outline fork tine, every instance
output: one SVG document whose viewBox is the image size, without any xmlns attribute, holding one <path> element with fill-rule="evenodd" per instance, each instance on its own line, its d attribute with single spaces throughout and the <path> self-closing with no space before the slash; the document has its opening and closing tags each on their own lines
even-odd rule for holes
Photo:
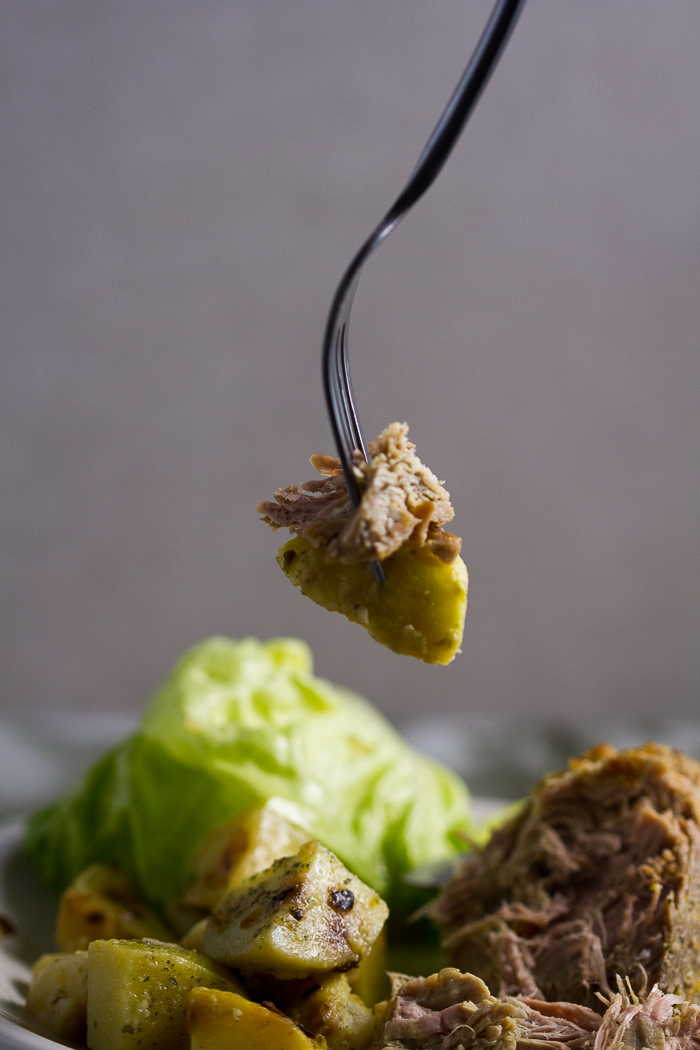
<svg viewBox="0 0 700 1050">
<path fill-rule="evenodd" d="M 361 495 L 352 466 L 355 451 L 359 450 L 367 462 L 368 454 L 356 410 L 347 352 L 347 320 L 335 329 L 333 342 L 327 342 L 324 352 L 324 383 L 331 422 L 349 493 L 354 506 L 359 506 Z M 373 559 L 370 563 L 377 583 L 385 583 L 385 575 L 381 564 Z"/>
<path fill-rule="evenodd" d="M 351 438 L 351 452 L 359 451 L 367 462 L 369 458 L 367 446 L 363 435 L 356 408 L 352 380 L 349 367 L 348 352 L 348 326 L 345 322 L 341 329 L 341 347 L 339 367 L 341 389 L 344 395 L 343 399 Z"/>
<path fill-rule="evenodd" d="M 344 344 L 344 327 L 341 327 L 337 334 L 334 362 L 334 384 L 340 419 L 340 424 L 346 458 L 350 461 L 355 447 L 355 438 L 353 422 L 353 413 L 350 401 L 352 396 L 347 384 L 348 367 Z"/>
</svg>

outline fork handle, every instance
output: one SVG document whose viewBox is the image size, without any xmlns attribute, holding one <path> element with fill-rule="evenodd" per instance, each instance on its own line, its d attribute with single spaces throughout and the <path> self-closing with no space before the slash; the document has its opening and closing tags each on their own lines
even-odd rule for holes
<svg viewBox="0 0 700 1050">
<path fill-rule="evenodd" d="M 408 182 L 383 221 L 388 222 L 396 215 L 396 222 L 428 189 L 446 162 L 489 79 L 508 40 L 526 0 L 498 0 L 468 64 L 459 82 L 420 156 Z"/>
</svg>

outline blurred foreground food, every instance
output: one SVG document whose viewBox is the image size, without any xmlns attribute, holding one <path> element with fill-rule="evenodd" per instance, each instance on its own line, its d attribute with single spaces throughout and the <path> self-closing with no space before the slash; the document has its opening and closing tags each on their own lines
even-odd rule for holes
<svg viewBox="0 0 700 1050">
<path fill-rule="evenodd" d="M 27 1013 L 55 1035 L 101 1050 L 185 1050 L 189 1046 L 214 1049 L 218 1047 L 265 1048 L 327 1046 L 337 1050 L 364 1050 L 376 1034 L 380 1015 L 373 1008 L 386 991 L 384 929 L 389 909 L 377 894 L 349 872 L 335 856 L 317 841 L 307 841 L 294 856 L 277 858 L 266 870 L 239 878 L 240 864 L 230 864 L 230 882 L 208 917 L 203 920 L 202 951 L 154 938 L 102 938 L 88 908 L 82 910 L 83 950 L 42 956 L 35 965 L 27 1000 Z M 114 883 L 115 871 L 95 865 L 75 881 L 104 899 L 101 877 Z M 58 927 L 62 931 L 76 888 L 71 886 L 62 896 Z M 242 828 L 254 823 L 248 814 L 239 823 Z M 212 855 L 209 843 L 199 862 Z M 229 843 L 235 838 L 236 826 L 230 826 Z M 125 929 L 130 917 L 120 914 Z"/>
<path fill-rule="evenodd" d="M 604 1010 L 603 1016 L 586 1007 L 566 1002 L 548 1002 L 533 998 L 495 997 L 478 977 L 452 969 L 445 969 L 428 978 L 399 981 L 395 994 L 385 1010 L 382 1029 L 373 1050 L 400 1048 L 408 1050 L 519 1050 L 652 1050 L 695 1050 L 700 1040 L 700 1007 L 680 1000 L 677 996 L 665 994 L 656 986 L 646 995 L 638 998 L 620 979 L 618 991 L 600 1005 Z"/>
<path fill-rule="evenodd" d="M 568 770 L 545 778 L 515 816 L 510 816 L 482 848 L 475 847 L 427 910 L 443 926 L 443 943 L 463 965 L 416 977 L 386 972 L 388 908 L 376 892 L 350 872 L 328 848 L 285 821 L 268 804 L 251 808 L 212 830 L 195 857 L 191 882 L 167 906 L 172 922 L 193 922 L 178 944 L 148 937 L 128 939 L 152 914 L 120 871 L 95 863 L 62 894 L 57 935 L 83 948 L 43 957 L 35 964 L 26 1011 L 54 1034 L 97 1050 L 472 1050 L 697 1050 L 700 1045 L 700 933 L 697 916 L 700 828 L 700 765 L 675 751 L 651 744 L 620 752 L 604 744 L 572 761 Z"/>
<path fill-rule="evenodd" d="M 531 996 L 494 996 L 478 976 L 447 968 L 425 978 L 389 973 L 371 987 L 372 996 L 364 998 L 350 981 L 371 960 L 387 915 L 386 906 L 317 842 L 308 842 L 294 857 L 278 860 L 265 871 L 243 880 L 220 900 L 206 924 L 204 940 L 210 955 L 155 940 L 92 939 L 87 950 L 43 957 L 35 964 L 26 1012 L 53 1034 L 96 1050 L 404 1050 L 697 1050 L 700 1040 L 700 1007 L 656 986 L 637 995 L 628 980 L 617 977 L 617 992 L 598 999 L 598 1012 L 572 1002 L 551 1002 Z M 336 965 L 349 949 L 349 959 Z"/>
</svg>

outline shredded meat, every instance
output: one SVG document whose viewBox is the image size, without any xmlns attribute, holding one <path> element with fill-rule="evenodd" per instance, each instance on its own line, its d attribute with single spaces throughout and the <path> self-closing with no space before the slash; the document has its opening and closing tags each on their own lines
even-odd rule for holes
<svg viewBox="0 0 700 1050">
<path fill-rule="evenodd" d="M 347 564 L 390 557 L 406 540 L 429 545 L 435 554 L 449 565 L 460 552 L 461 540 L 440 527 L 454 516 L 449 494 L 435 476 L 415 455 L 415 447 L 408 439 L 407 424 L 393 423 L 370 446 L 370 462 L 366 463 L 358 453 L 353 467 L 362 494 L 359 508 L 353 508 L 338 458 L 322 455 L 311 456 L 311 465 L 326 477 L 276 490 L 273 501 L 261 501 L 255 509 L 273 529 L 285 527 L 307 539 L 315 547 L 327 546 L 329 556 Z"/>
<path fill-rule="evenodd" d="M 574 1002 L 600 1009 L 597 992 L 609 997 L 617 975 L 625 973 L 638 993 L 650 983 L 692 1002 L 700 996 L 700 765 L 687 757 L 655 744 L 619 752 L 605 744 L 572 761 L 567 771 L 543 778 L 518 814 L 494 833 L 484 849 L 468 857 L 429 909 L 455 965 L 476 973 L 500 993 Z"/>
<path fill-rule="evenodd" d="M 665 994 L 656 985 L 648 996 L 639 998 L 618 979 L 618 991 L 603 1003 L 605 1010 L 603 1017 L 587 1007 L 565 1002 L 550 1002 L 529 998 L 494 998 L 480 978 L 452 969 L 445 969 L 427 978 L 407 979 L 394 993 L 375 1047 L 381 1050 L 565 1050 L 700 1050 L 700 1007 L 682 1001 L 678 996 Z"/>
</svg>

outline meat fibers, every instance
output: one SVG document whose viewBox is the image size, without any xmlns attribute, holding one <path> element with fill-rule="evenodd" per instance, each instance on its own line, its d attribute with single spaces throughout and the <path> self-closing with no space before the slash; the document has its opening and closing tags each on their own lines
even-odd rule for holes
<svg viewBox="0 0 700 1050">
<path fill-rule="evenodd" d="M 639 998 L 623 982 L 619 982 L 618 991 L 602 1004 L 605 1011 L 603 1016 L 586 1007 L 570 1003 L 511 997 L 495 998 L 480 978 L 452 969 L 445 969 L 427 978 L 406 978 L 397 984 L 375 1044 L 377 1050 L 579 1050 L 700 1050 L 700 1006 L 680 1001 L 680 996 L 665 994 L 656 986 L 645 997 Z"/>
</svg>

